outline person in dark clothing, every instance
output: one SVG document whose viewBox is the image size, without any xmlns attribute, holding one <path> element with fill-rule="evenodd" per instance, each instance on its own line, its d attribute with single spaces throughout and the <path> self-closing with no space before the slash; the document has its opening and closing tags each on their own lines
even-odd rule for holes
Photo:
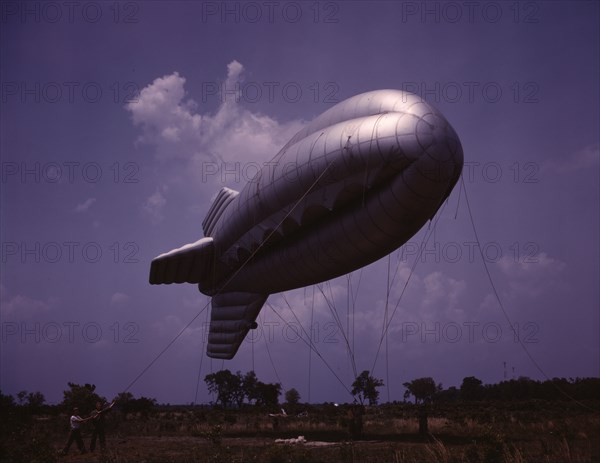
<svg viewBox="0 0 600 463">
<path fill-rule="evenodd" d="M 81 435 L 81 424 L 89 420 L 91 418 L 82 419 L 79 415 L 79 411 L 77 407 L 73 408 L 73 413 L 70 419 L 70 431 L 67 443 L 61 453 L 63 455 L 67 455 L 70 448 L 73 442 L 76 442 L 78 448 L 82 454 L 86 453 L 85 447 Z"/>
<path fill-rule="evenodd" d="M 107 407 L 102 409 L 102 403 L 97 401 L 96 405 L 96 409 L 94 410 L 89 418 L 92 420 L 93 428 L 90 446 L 90 451 L 94 452 L 96 444 L 96 439 L 100 440 L 99 441 L 101 450 L 104 451 L 106 446 L 105 445 L 105 414 L 113 407 L 115 402 L 114 401 Z"/>
</svg>

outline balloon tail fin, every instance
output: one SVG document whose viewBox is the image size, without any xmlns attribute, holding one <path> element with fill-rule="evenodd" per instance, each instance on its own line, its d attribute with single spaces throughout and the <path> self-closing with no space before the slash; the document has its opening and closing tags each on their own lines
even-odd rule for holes
<svg viewBox="0 0 600 463">
<path fill-rule="evenodd" d="M 149 283 L 154 284 L 193 283 L 200 283 L 210 278 L 213 273 L 214 255 L 214 244 L 212 238 L 207 237 L 199 240 L 158 256 L 152 261 L 150 270 Z"/>
<path fill-rule="evenodd" d="M 207 355 L 212 358 L 227 359 L 233 358 L 250 329 L 257 328 L 256 318 L 269 295 L 244 292 L 217 293 L 212 299 L 212 308 L 207 350 Z"/>
</svg>

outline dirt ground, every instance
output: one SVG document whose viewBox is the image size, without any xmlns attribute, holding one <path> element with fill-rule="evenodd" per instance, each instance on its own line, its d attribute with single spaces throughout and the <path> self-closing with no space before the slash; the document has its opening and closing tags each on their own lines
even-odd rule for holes
<svg viewBox="0 0 600 463">
<path fill-rule="evenodd" d="M 121 439 L 115 438 L 107 439 L 107 449 L 103 452 L 80 454 L 73 444 L 68 456 L 59 458 L 63 463 L 122 462 L 195 462 L 212 462 L 229 461 L 233 462 L 292 461 L 353 461 L 351 455 L 388 453 L 395 448 L 408 450 L 427 446 L 423 443 L 391 443 L 383 441 L 331 442 L 308 440 L 299 444 L 279 443 L 273 438 L 226 437 L 217 445 L 204 438 L 184 436 L 180 437 L 167 436 L 161 437 L 150 437 L 136 436 Z M 348 454 L 350 459 L 337 459 Z M 60 442 L 55 447 L 60 450 Z"/>
<path fill-rule="evenodd" d="M 600 462 L 598 443 L 586 441 L 572 442 L 545 449 L 543 442 L 527 441 L 498 446 L 493 443 L 455 442 L 431 437 L 422 441 L 415 435 L 411 441 L 407 438 L 396 440 L 374 440 L 329 442 L 308 439 L 303 444 L 276 443 L 274 438 L 224 437 L 217 444 L 203 437 L 177 436 L 148 437 L 135 436 L 131 437 L 107 439 L 107 451 L 80 455 L 76 448 L 71 448 L 70 455 L 61 457 L 59 461 L 66 463 L 85 463 L 100 462 L 123 463 L 127 462 L 146 463 L 171 462 L 274 462 L 321 462 L 325 463 L 342 462 L 404 462 L 408 463 L 445 462 L 533 462 L 537 463 Z M 56 443 L 56 448 L 60 449 L 61 443 Z"/>
</svg>

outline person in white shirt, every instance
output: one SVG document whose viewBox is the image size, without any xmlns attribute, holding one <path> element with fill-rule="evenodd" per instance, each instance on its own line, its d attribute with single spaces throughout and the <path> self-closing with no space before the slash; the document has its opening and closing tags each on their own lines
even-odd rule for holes
<svg viewBox="0 0 600 463">
<path fill-rule="evenodd" d="M 67 443 L 65 447 L 62 451 L 62 455 L 67 455 L 71 445 L 75 441 L 81 453 L 86 453 L 85 447 L 81 435 L 81 424 L 89 420 L 90 418 L 83 419 L 79 415 L 79 410 L 76 406 L 73 410 L 73 414 L 70 418 L 70 431 Z"/>
</svg>

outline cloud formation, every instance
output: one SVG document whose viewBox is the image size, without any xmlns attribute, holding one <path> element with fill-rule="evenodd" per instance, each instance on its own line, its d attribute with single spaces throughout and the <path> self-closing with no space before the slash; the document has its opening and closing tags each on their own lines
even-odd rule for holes
<svg viewBox="0 0 600 463">
<path fill-rule="evenodd" d="M 143 212 L 155 225 L 164 219 L 163 211 L 168 201 L 168 186 L 182 184 L 189 196 L 195 203 L 183 206 L 193 210 L 199 201 L 207 203 L 219 188 L 225 185 L 239 189 L 255 174 L 264 162 L 272 158 L 281 148 L 303 125 L 303 121 L 280 122 L 268 116 L 253 112 L 243 107 L 235 95 L 227 95 L 214 114 L 201 114 L 198 110 L 198 105 L 185 91 L 186 78 L 175 72 L 156 79 L 141 91 L 138 100 L 128 103 L 124 108 L 131 113 L 133 124 L 142 130 L 135 144 L 145 144 L 154 147 L 156 157 L 160 164 L 161 184 L 142 206 Z M 222 85 L 228 89 L 238 88 L 243 76 L 244 66 L 234 59 L 227 67 L 227 77 Z M 177 161 L 172 168 L 169 161 Z"/>
<path fill-rule="evenodd" d="M 79 213 L 87 211 L 96 201 L 96 198 L 88 198 L 87 200 L 81 203 L 78 203 L 76 207 L 74 208 L 74 212 Z"/>
<path fill-rule="evenodd" d="M 197 111 L 198 105 L 193 99 L 189 98 L 184 88 L 186 79 L 177 72 L 156 79 L 141 91 L 138 100 L 127 104 L 125 109 L 132 114 L 133 123 L 141 128 L 142 133 L 138 138 L 138 143 L 146 143 L 155 146 L 157 157 L 162 160 L 181 159 L 197 162 L 265 161 L 273 157 L 289 138 L 301 128 L 303 123 L 299 121 L 281 123 L 271 117 L 253 112 L 241 106 L 235 95 L 224 98 L 215 114 L 202 114 Z M 224 88 L 237 88 L 243 76 L 244 66 L 234 59 L 227 67 L 227 78 L 223 84 Z"/>
<path fill-rule="evenodd" d="M 130 297 L 129 296 L 125 294 L 120 292 L 116 292 L 111 296 L 110 301 L 111 305 L 113 306 L 117 306 L 125 304 L 129 301 Z"/>
<path fill-rule="evenodd" d="M 561 174 L 562 173 L 569 173 L 593 168 L 597 169 L 600 161 L 600 144 L 596 143 L 596 144 L 587 146 L 580 150 L 562 159 L 551 159 L 544 162 L 541 168 Z"/>
<path fill-rule="evenodd" d="M 162 189 L 158 189 L 146 200 L 142 207 L 142 211 L 153 223 L 157 223 L 163 220 L 164 216 L 163 211 L 167 201 L 163 193 L 167 191 L 167 189 L 164 185 Z"/>
<path fill-rule="evenodd" d="M 56 301 L 54 299 L 42 300 L 37 299 L 24 295 L 19 294 L 11 297 L 6 298 L 6 291 L 2 290 L 2 300 L 0 306 L 0 311 L 3 319 L 9 318 L 12 319 L 27 319 L 33 316 L 48 312 L 52 308 Z"/>
<path fill-rule="evenodd" d="M 548 256 L 546 252 L 542 252 L 537 256 L 527 261 L 524 259 L 517 261 L 505 255 L 498 263 L 499 267 L 506 276 L 508 280 L 510 290 L 508 295 L 512 298 L 520 296 L 527 296 L 533 298 L 539 298 L 543 293 L 560 286 L 560 282 L 559 278 L 566 265 L 565 263 L 559 260 Z"/>
</svg>

